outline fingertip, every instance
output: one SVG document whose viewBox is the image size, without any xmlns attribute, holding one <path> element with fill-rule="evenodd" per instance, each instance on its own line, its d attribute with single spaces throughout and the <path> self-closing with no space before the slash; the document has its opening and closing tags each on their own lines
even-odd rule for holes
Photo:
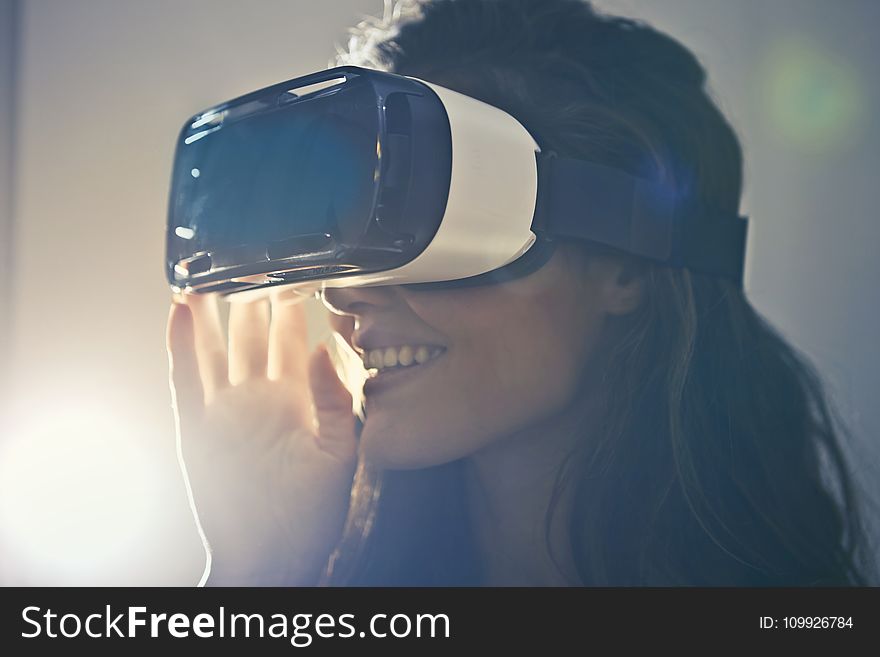
<svg viewBox="0 0 880 657">
<path fill-rule="evenodd" d="M 328 347 L 325 343 L 319 343 L 309 358 L 309 378 L 313 391 L 323 394 L 334 394 L 345 389 L 331 357 Z"/>
<path fill-rule="evenodd" d="M 325 359 L 325 358 L 329 360 L 329 352 L 326 343 L 322 342 L 317 344 L 310 357 L 310 360 L 315 361 L 321 360 Z"/>
<path fill-rule="evenodd" d="M 313 420 L 319 443 L 324 449 L 334 452 L 339 458 L 350 459 L 356 453 L 356 444 L 354 424 L 354 416 L 352 410 L 352 397 L 340 378 L 332 361 L 327 344 L 320 343 L 311 354 L 309 365 L 309 374 L 312 397 Z"/>
<path fill-rule="evenodd" d="M 193 321 L 191 309 L 186 304 L 176 303 L 172 303 L 169 311 L 169 315 L 166 338 L 168 348 L 172 351 L 179 347 L 181 342 L 192 328 Z"/>
<path fill-rule="evenodd" d="M 326 345 L 320 342 L 308 358 L 308 368 L 309 378 L 314 380 L 317 377 L 321 377 L 327 370 L 328 363 L 332 365 Z"/>
<path fill-rule="evenodd" d="M 184 304 L 173 303 L 170 312 L 166 341 L 170 374 L 170 380 L 175 401 L 180 406 L 192 407 L 196 400 L 202 400 L 202 389 L 197 358 L 195 352 L 193 319 L 191 309 Z"/>
<path fill-rule="evenodd" d="M 192 310 L 185 302 L 175 302 L 171 304 L 170 314 L 176 323 L 192 322 Z"/>
</svg>

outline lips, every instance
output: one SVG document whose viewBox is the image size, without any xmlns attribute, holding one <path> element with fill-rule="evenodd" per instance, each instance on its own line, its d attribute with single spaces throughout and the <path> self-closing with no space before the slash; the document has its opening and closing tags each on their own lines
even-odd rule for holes
<svg viewBox="0 0 880 657">
<path fill-rule="evenodd" d="M 445 354 L 445 350 L 438 355 L 423 363 L 402 367 L 392 367 L 380 370 L 375 369 L 371 370 L 372 375 L 364 381 L 363 391 L 364 395 L 368 400 L 394 389 L 404 389 L 435 366 L 438 362 L 442 361 Z"/>
<path fill-rule="evenodd" d="M 383 350 L 390 348 L 399 349 L 404 346 L 410 346 L 416 348 L 421 345 L 430 348 L 446 348 L 443 344 L 430 337 L 370 327 L 365 329 L 357 329 L 352 332 L 350 340 L 352 345 L 362 356 L 370 351 Z"/>
<path fill-rule="evenodd" d="M 350 335 L 351 344 L 361 357 L 365 367 L 369 372 L 369 378 L 365 381 L 363 392 L 366 397 L 374 397 L 391 389 L 414 381 L 441 360 L 448 348 L 435 338 L 416 331 L 402 331 L 398 329 L 381 328 L 371 324 L 365 325 L 361 324 Z"/>
</svg>

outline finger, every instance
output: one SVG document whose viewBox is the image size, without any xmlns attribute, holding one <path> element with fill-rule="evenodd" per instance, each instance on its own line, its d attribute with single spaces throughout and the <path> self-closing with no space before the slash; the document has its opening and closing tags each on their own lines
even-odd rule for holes
<svg viewBox="0 0 880 657">
<path fill-rule="evenodd" d="M 284 297 L 273 294 L 269 342 L 269 351 L 268 370 L 269 378 L 274 380 L 287 379 L 306 390 L 308 379 L 308 335 L 306 313 L 300 298 Z"/>
<path fill-rule="evenodd" d="M 337 333 L 351 347 L 351 338 L 355 325 L 355 319 L 353 315 L 342 315 L 330 312 L 329 315 L 329 322 L 331 329 Z"/>
<path fill-rule="evenodd" d="M 169 313 L 166 334 L 166 344 L 169 360 L 169 380 L 173 405 L 180 427 L 194 419 L 202 410 L 204 403 L 204 395 L 195 346 L 193 318 L 190 308 L 186 304 L 172 303 Z"/>
<path fill-rule="evenodd" d="M 229 381 L 234 385 L 255 378 L 267 376 L 267 364 L 269 313 L 269 306 L 266 298 L 255 301 L 247 302 L 234 302 L 230 304 L 229 319 Z"/>
<path fill-rule="evenodd" d="M 196 352 L 200 366 L 207 404 L 213 399 L 217 391 L 228 385 L 227 347 L 216 296 L 215 294 L 195 294 L 185 296 L 185 302 L 192 311 L 195 334 Z"/>
<path fill-rule="evenodd" d="M 355 423 L 352 405 L 352 397 L 337 375 L 326 347 L 322 343 L 309 359 L 309 380 L 315 412 L 316 433 L 321 447 L 343 459 L 351 459 L 356 452 Z"/>
</svg>

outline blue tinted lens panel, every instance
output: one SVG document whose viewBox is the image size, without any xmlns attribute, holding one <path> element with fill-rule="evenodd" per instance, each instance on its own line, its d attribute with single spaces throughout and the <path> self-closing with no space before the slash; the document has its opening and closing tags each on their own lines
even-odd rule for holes
<svg viewBox="0 0 880 657">
<path fill-rule="evenodd" d="M 372 93 L 367 85 L 345 85 L 331 94 L 311 99 L 282 94 L 251 103 L 254 107 L 248 112 L 219 113 L 215 124 L 208 123 L 183 133 L 176 157 L 172 192 L 169 231 L 169 260 L 176 261 L 199 252 L 222 252 L 245 245 L 261 248 L 304 235 L 327 234 L 343 242 L 363 233 L 373 211 L 377 163 L 378 111 L 370 111 Z"/>
</svg>

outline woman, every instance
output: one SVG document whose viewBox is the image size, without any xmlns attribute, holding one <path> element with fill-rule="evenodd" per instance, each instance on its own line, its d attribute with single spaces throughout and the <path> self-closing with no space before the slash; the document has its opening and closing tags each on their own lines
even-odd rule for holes
<svg viewBox="0 0 880 657">
<path fill-rule="evenodd" d="M 231 304 L 227 344 L 215 301 L 197 296 L 172 305 L 168 333 L 179 442 L 209 559 L 208 584 L 371 585 L 860 585 L 869 577 L 857 500 L 839 442 L 839 432 L 812 367 L 758 315 L 733 281 L 652 262 L 585 242 L 568 242 L 539 270 L 518 279 L 471 288 L 426 291 L 405 285 L 324 290 L 333 328 L 372 374 L 362 392 L 343 386 L 324 347 L 307 356 L 303 310 L 279 297 L 267 303 Z M 705 73 L 692 54 L 676 41 L 638 22 L 601 15 L 582 0 L 439 0 L 398 6 L 390 21 L 362 23 L 340 61 L 422 78 L 498 106 L 520 120 L 544 149 L 667 180 L 679 193 L 735 214 L 740 201 L 742 157 L 736 136 L 704 90 Z M 352 392 L 356 395 L 363 423 L 352 414 Z"/>
</svg>

